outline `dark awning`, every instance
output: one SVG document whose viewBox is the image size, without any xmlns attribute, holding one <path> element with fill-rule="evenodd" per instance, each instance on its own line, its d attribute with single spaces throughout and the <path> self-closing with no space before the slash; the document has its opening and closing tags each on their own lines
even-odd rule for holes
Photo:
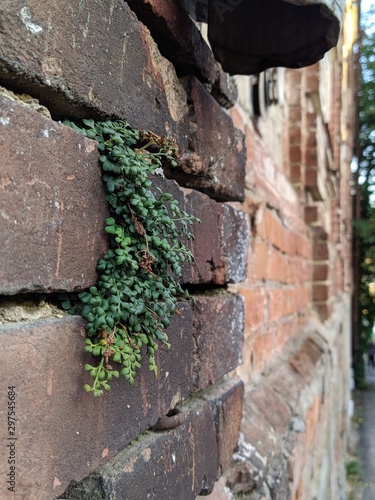
<svg viewBox="0 0 375 500">
<path fill-rule="evenodd" d="M 222 65 L 224 70 L 232 74 L 253 74 L 258 73 L 269 67 L 283 66 L 293 68 L 297 68 L 310 65 L 322 58 L 327 51 L 337 44 L 343 12 L 343 0 L 180 0 L 194 19 L 208 23 L 208 37 L 215 57 Z"/>
</svg>

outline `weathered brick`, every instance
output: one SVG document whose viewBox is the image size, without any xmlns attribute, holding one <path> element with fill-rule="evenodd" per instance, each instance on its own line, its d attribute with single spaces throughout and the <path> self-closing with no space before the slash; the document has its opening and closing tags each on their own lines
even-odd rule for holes
<svg viewBox="0 0 375 500">
<path fill-rule="evenodd" d="M 326 260 L 329 258 L 329 250 L 328 243 L 324 241 L 318 241 L 314 240 L 313 243 L 313 259 L 317 261 L 321 261 Z"/>
<path fill-rule="evenodd" d="M 263 288 L 250 288 L 244 287 L 239 289 L 239 293 L 244 297 L 246 305 L 245 310 L 245 327 L 248 332 L 254 330 L 260 326 L 265 322 L 266 315 L 265 306 L 265 293 Z"/>
<path fill-rule="evenodd" d="M 54 117 L 93 117 L 112 116 L 125 118 L 133 125 L 143 130 L 150 129 L 159 134 L 168 133 L 176 137 L 182 146 L 186 145 L 186 132 L 187 116 L 186 95 L 178 80 L 172 65 L 161 56 L 147 29 L 141 24 L 125 2 L 115 0 L 111 3 L 94 0 L 89 7 L 78 0 L 71 1 L 68 6 L 62 3 L 31 1 L 25 6 L 21 0 L 7 0 L 2 4 L 1 23 L 3 29 L 0 35 L 0 83 L 33 95 L 49 108 Z"/>
<path fill-rule="evenodd" d="M 272 427 L 276 433 L 282 436 L 288 428 L 291 417 L 291 412 L 285 401 L 267 384 L 263 384 L 263 386 L 259 387 L 247 397 L 250 397 L 252 405 L 256 406 L 265 419 Z"/>
<path fill-rule="evenodd" d="M 312 251 L 314 261 L 328 260 L 329 256 L 329 249 L 327 240 L 328 238 L 327 232 L 320 226 L 312 227 L 313 253 Z"/>
<path fill-rule="evenodd" d="M 316 301 L 325 301 L 328 299 L 329 295 L 329 286 L 326 284 L 313 284 L 313 300 Z"/>
<path fill-rule="evenodd" d="M 206 195 L 197 191 L 180 188 L 176 182 L 159 177 L 153 180 L 154 186 L 172 194 L 179 202 L 181 208 L 199 219 L 201 223 L 195 223 L 192 229 L 195 238 L 187 243 L 194 256 L 193 264 L 183 264 L 182 282 L 194 284 L 203 283 L 212 283 L 220 285 L 227 283 L 239 282 L 245 279 L 247 266 L 247 256 L 249 241 L 249 226 L 245 212 L 237 210 L 228 205 L 215 202 Z"/>
<path fill-rule="evenodd" d="M 237 97 L 237 90 L 233 79 L 223 72 L 220 65 L 215 59 L 211 50 L 203 38 L 200 32 L 185 10 L 181 8 L 180 4 L 170 0 L 159 2 L 152 0 L 129 0 L 128 3 L 139 19 L 148 27 L 162 54 L 173 63 L 179 76 L 186 76 L 193 75 L 203 82 L 210 84 L 212 88 L 211 92 L 222 107 L 229 108 L 233 106 Z"/>
<path fill-rule="evenodd" d="M 251 392 L 246 392 L 244 398 L 244 416 L 241 427 L 241 432 L 243 433 L 245 445 L 243 454 L 246 459 L 252 466 L 252 477 L 254 477 L 254 472 L 258 470 L 264 472 L 266 471 L 270 460 L 274 454 L 278 444 L 278 436 L 273 428 L 257 405 L 253 404 Z M 240 446 L 239 454 L 241 454 L 242 446 Z"/>
<path fill-rule="evenodd" d="M 241 296 L 225 292 L 208 292 L 203 295 L 195 296 L 193 333 L 195 341 L 194 368 L 194 385 L 196 389 L 201 389 L 216 382 L 226 374 L 242 363 L 242 353 L 244 329 L 244 302 Z"/>
<path fill-rule="evenodd" d="M 15 386 L 17 421 L 16 426 L 17 448 L 17 492 L 16 499 L 33 498 L 53 499 L 64 491 L 71 481 L 79 481 L 84 477 L 122 449 L 141 432 L 155 424 L 159 416 L 164 415 L 188 395 L 192 388 L 192 364 L 193 338 L 191 332 L 192 315 L 190 307 L 182 302 L 179 306 L 182 315 L 173 317 L 168 333 L 172 347 L 169 352 L 163 349 L 157 350 L 159 371 L 157 379 L 147 368 L 146 358 L 136 378 L 134 385 L 130 386 L 123 378 L 112 382 L 112 390 L 97 399 L 84 391 L 83 386 L 90 378 L 84 370 L 84 363 L 93 363 L 92 357 L 83 351 L 84 323 L 78 316 L 18 324 L 5 324 L 0 327 L 0 335 L 3 347 L 0 358 L 4 375 L 1 380 L 0 400 L 2 409 L 6 406 L 7 386 Z M 3 478 L 9 468 L 3 453 L 0 459 L 0 473 Z M 0 487 L 0 497 L 6 498 L 5 482 Z"/>
<path fill-rule="evenodd" d="M 328 279 L 329 269 L 329 268 L 328 264 L 314 264 L 313 269 L 313 280 L 318 281 L 324 281 Z"/>
<path fill-rule="evenodd" d="M 233 451 L 237 443 L 242 416 L 244 388 L 243 382 L 233 378 L 229 378 L 222 383 L 214 386 L 202 393 L 201 397 L 209 403 L 213 412 L 215 425 L 219 460 L 219 476 L 223 474 L 230 464 L 232 460 Z"/>
<path fill-rule="evenodd" d="M 106 239 L 104 231 L 104 220 L 108 213 L 98 160 L 99 155 L 94 141 L 87 139 L 67 126 L 55 122 L 36 112 L 0 96 L 0 153 L 2 160 L 0 175 L 0 214 L 0 231 L 2 235 L 0 274 L 0 292 L 7 294 L 25 291 L 76 290 L 90 286 L 96 282 L 96 261 L 106 250 Z"/>
<path fill-rule="evenodd" d="M 321 320 L 324 321 L 329 318 L 332 313 L 332 305 L 331 303 L 326 301 L 322 302 L 315 301 L 313 305 L 314 309 L 315 310 L 316 310 L 319 315 Z"/>
<path fill-rule="evenodd" d="M 152 35 L 158 46 L 161 53 L 173 63 L 179 76 L 195 75 L 199 79 L 212 84 L 215 82 L 217 75 L 217 64 L 210 49 L 198 29 L 185 10 L 177 3 L 172 0 L 166 0 L 163 2 L 158 2 L 154 0 L 130 0 L 127 2 L 139 19 L 149 28 Z"/>
<path fill-rule="evenodd" d="M 277 346 L 276 339 L 277 331 L 273 328 L 265 333 L 261 333 L 255 336 L 252 343 L 253 353 L 252 357 L 253 361 L 253 369 L 258 372 L 262 372 L 269 363 L 273 356 L 276 356 L 277 350 Z"/>
<path fill-rule="evenodd" d="M 228 205 L 221 204 L 221 216 L 220 220 L 221 232 L 221 241 L 220 249 L 222 262 L 224 263 L 224 269 L 225 282 L 235 283 L 240 282 L 245 280 L 247 272 L 247 258 L 249 246 L 250 232 L 248 217 L 246 213 L 235 209 Z M 219 282 L 219 276 L 217 276 L 217 282 Z"/>
<path fill-rule="evenodd" d="M 189 107 L 189 150 L 182 153 L 179 168 L 174 169 L 167 174 L 177 180 L 180 184 L 197 189 L 220 201 L 244 201 L 246 151 L 244 137 L 241 131 L 234 128 L 231 117 L 226 113 L 198 80 L 193 77 L 184 79 L 188 95 Z"/>
<path fill-rule="evenodd" d="M 306 208 L 305 206 L 304 214 L 305 222 L 308 224 L 319 221 L 318 220 L 318 207 L 316 206 L 307 206 Z"/>
<path fill-rule="evenodd" d="M 299 397 L 305 383 L 302 377 L 292 369 L 291 365 L 283 363 L 270 375 L 269 380 L 270 384 L 275 392 L 276 392 L 286 401 L 287 401 L 291 408 L 295 407 L 299 399 Z"/>
<path fill-rule="evenodd" d="M 171 500 L 179 499 L 194 500 L 199 493 L 208 493 L 212 490 L 218 469 L 218 453 L 214 423 L 212 411 L 208 403 L 201 400 L 194 400 L 186 403 L 179 408 L 183 418 L 182 424 L 175 428 L 166 432 L 147 433 L 89 476 L 78 485 L 72 487 L 63 495 L 66 500 L 101 500 L 105 498 L 113 498 L 124 500 L 136 500 L 149 498 Z"/>
<path fill-rule="evenodd" d="M 0 292 L 5 293 L 17 293 L 23 291 L 38 291 L 79 290 L 93 285 L 97 280 L 96 267 L 97 259 L 106 251 L 107 241 L 104 231 L 104 221 L 109 213 L 101 178 L 96 144 L 62 124 L 53 121 L 34 111 L 21 106 L 5 98 L 0 98 L 2 135 L 0 141 L 0 149 L 3 159 L 0 176 L 3 195 L 0 200 L 1 213 L 0 226 L 3 236 L 2 257 L 0 269 Z M 202 220 L 202 224 L 195 224 L 193 230 L 196 239 L 189 243 L 196 258 L 192 266 L 185 266 L 183 281 L 195 283 L 204 282 L 224 283 L 243 280 L 246 275 L 246 254 L 249 232 L 245 214 L 230 207 L 219 204 L 202 193 L 181 190 L 175 182 L 157 178 L 153 184 L 171 193 L 180 201 L 182 206 Z M 22 135 L 22 143 L 13 139 Z"/>
<path fill-rule="evenodd" d="M 322 355 L 323 351 L 312 339 L 307 339 L 300 348 L 289 361 L 289 363 L 296 372 L 301 375 L 306 381 L 313 371 L 317 362 Z"/>
<path fill-rule="evenodd" d="M 270 251 L 266 242 L 262 241 L 260 238 L 256 238 L 254 246 L 254 275 L 255 279 L 266 279 L 268 276 L 267 271 L 268 273 L 268 258 L 270 254 Z"/>
</svg>

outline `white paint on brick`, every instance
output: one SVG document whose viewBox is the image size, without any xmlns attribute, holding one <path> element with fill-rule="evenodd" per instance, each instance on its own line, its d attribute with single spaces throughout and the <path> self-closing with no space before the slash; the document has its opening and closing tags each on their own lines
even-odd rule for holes
<svg viewBox="0 0 375 500">
<path fill-rule="evenodd" d="M 0 124 L 4 126 L 8 126 L 10 122 L 10 117 L 0 117 Z"/>
<path fill-rule="evenodd" d="M 43 32 L 43 28 L 39 25 L 32 21 L 32 14 L 30 9 L 26 6 L 24 6 L 20 11 L 20 16 L 21 20 L 26 27 L 28 31 L 34 34 L 37 34 Z"/>
</svg>

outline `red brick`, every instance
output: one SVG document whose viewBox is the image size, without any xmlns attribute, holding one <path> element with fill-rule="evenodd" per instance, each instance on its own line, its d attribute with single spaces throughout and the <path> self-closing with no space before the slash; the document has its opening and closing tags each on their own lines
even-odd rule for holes
<svg viewBox="0 0 375 500">
<path fill-rule="evenodd" d="M 239 292 L 244 298 L 246 303 L 245 310 L 245 329 L 248 331 L 255 330 L 264 323 L 266 317 L 265 310 L 265 294 L 263 288 L 253 288 L 249 289 L 245 288 L 241 288 Z"/>
<path fill-rule="evenodd" d="M 168 351 L 161 349 L 157 352 L 159 371 L 157 379 L 148 369 L 146 358 L 132 387 L 123 378 L 112 382 L 112 390 L 97 399 L 84 391 L 83 385 L 91 380 L 84 368 L 85 363 L 93 363 L 92 357 L 84 351 L 84 323 L 78 316 L 39 321 L 33 323 L 7 324 L 0 326 L 0 333 L 4 344 L 1 354 L 1 365 L 5 375 L 1 380 L 1 406 L 6 407 L 7 386 L 15 386 L 17 419 L 16 429 L 17 445 L 17 491 L 21 498 L 33 498 L 54 499 L 65 490 L 71 481 L 79 481 L 123 448 L 141 432 L 155 424 L 159 416 L 165 415 L 192 391 L 192 362 L 193 340 L 191 333 L 192 315 L 190 308 L 186 303 L 179 303 L 182 315 L 173 317 L 168 331 L 172 348 Z M 0 460 L 0 473 L 3 478 L 10 467 L 5 460 Z M 5 482 L 0 489 L 0 497 L 5 495 Z"/>
<path fill-rule="evenodd" d="M 299 399 L 300 394 L 304 386 L 304 380 L 293 370 L 289 364 L 282 363 L 270 376 L 269 380 L 271 386 L 275 392 L 279 394 L 286 401 L 288 401 L 291 407 L 295 407 Z"/>
<path fill-rule="evenodd" d="M 306 187 L 313 187 L 317 186 L 318 175 L 317 170 L 316 168 L 312 168 L 310 167 L 305 173 L 305 183 Z M 316 165 L 316 163 L 313 163 L 313 165 Z"/>
<path fill-rule="evenodd" d="M 5 294 L 26 291 L 77 290 L 93 285 L 97 281 L 96 266 L 97 259 L 105 252 L 107 244 L 104 231 L 105 219 L 109 213 L 102 183 L 98 152 L 94 141 L 88 139 L 64 125 L 55 122 L 36 112 L 0 96 L 0 105 L 2 120 L 0 144 L 0 153 L 2 158 L 0 210 L 3 215 L 0 219 L 0 230 L 3 236 L 0 276 L 0 291 Z"/>
<path fill-rule="evenodd" d="M 328 279 L 329 269 L 329 268 L 328 264 L 314 264 L 313 269 L 313 280 L 318 281 L 324 281 Z"/>
<path fill-rule="evenodd" d="M 291 125 L 289 127 L 289 134 L 288 136 L 290 145 L 300 145 L 301 143 L 301 138 L 302 134 L 301 127 L 299 126 L 293 127 L 295 126 Z"/>
<path fill-rule="evenodd" d="M 269 251 L 268 246 L 265 242 L 259 239 L 256 239 L 254 247 L 254 275 L 255 279 L 267 279 L 267 271 Z"/>
<path fill-rule="evenodd" d="M 290 146 L 289 151 L 289 161 L 292 163 L 300 163 L 302 159 L 302 154 L 300 145 L 295 145 L 297 146 Z"/>
<path fill-rule="evenodd" d="M 313 341 L 311 339 L 307 339 L 303 344 L 299 350 L 294 354 L 293 358 L 289 360 L 289 362 L 293 369 L 306 380 L 310 377 L 314 369 L 317 362 L 321 357 L 323 352 L 321 348 Z"/>
<path fill-rule="evenodd" d="M 181 185 L 202 191 L 218 201 L 244 201 L 246 151 L 244 135 L 238 130 L 234 128 L 232 120 L 228 113 L 223 109 L 196 78 L 192 77 L 183 79 L 187 90 L 190 113 L 189 112 L 189 145 L 190 151 L 183 152 L 178 168 L 169 171 L 166 175 L 174 177 Z"/>
<path fill-rule="evenodd" d="M 191 227 L 195 238 L 186 243 L 194 255 L 194 261 L 190 264 L 184 264 L 181 281 L 185 283 L 197 284 L 202 283 L 214 283 L 220 285 L 230 282 L 240 282 L 246 278 L 247 266 L 247 254 L 249 246 L 249 228 L 247 215 L 243 211 L 237 210 L 228 205 L 217 203 L 206 195 L 197 191 L 180 188 L 176 182 L 159 177 L 153 180 L 153 185 L 173 195 L 178 201 L 182 209 L 200 219 L 201 223 L 196 223 Z"/>
<path fill-rule="evenodd" d="M 277 321 L 282 318 L 285 313 L 286 297 L 284 289 L 276 288 L 278 289 L 271 289 L 268 294 L 269 300 L 268 298 L 269 321 Z"/>
<path fill-rule="evenodd" d="M 278 251 L 271 247 L 270 251 L 268 267 L 267 275 L 268 279 L 272 281 L 276 281 L 285 282 L 285 274 L 287 270 L 284 268 L 283 263 L 284 262 L 283 255 Z"/>
<path fill-rule="evenodd" d="M 306 206 L 304 211 L 305 221 L 308 224 L 310 224 L 314 222 L 317 222 L 318 218 L 318 207 L 316 206 Z"/>
<path fill-rule="evenodd" d="M 179 75 L 182 76 L 193 74 L 205 82 L 212 84 L 215 82 L 218 76 L 218 64 L 215 60 L 212 53 L 200 32 L 185 10 L 178 4 L 171 0 L 167 0 L 160 2 L 153 0 L 129 0 L 128 4 L 140 20 L 148 27 L 162 54 L 174 64 Z"/>
<path fill-rule="evenodd" d="M 314 306 L 314 310 L 316 310 L 320 317 L 322 321 L 326 320 L 331 316 L 332 312 L 332 306 L 329 302 L 325 301 L 323 302 L 315 302 L 313 306 Z"/>
<path fill-rule="evenodd" d="M 71 488 L 63 495 L 66 500 L 91 500 L 100 492 L 101 498 L 124 498 L 124 493 L 128 498 L 145 499 L 152 494 L 156 498 L 165 499 L 170 498 L 194 500 L 199 493 L 206 494 L 212 490 L 218 469 L 218 453 L 213 415 L 208 403 L 201 400 L 193 400 L 187 402 L 179 408 L 183 422 L 179 426 L 166 432 L 155 433 L 151 432 L 141 437 L 106 464 L 101 467 L 79 484 Z"/>
<path fill-rule="evenodd" d="M 201 389 L 216 382 L 242 363 L 242 354 L 244 331 L 244 299 L 239 295 L 224 292 L 195 295 L 193 332 L 195 344 L 194 361 L 194 385 L 196 389 Z"/>
<path fill-rule="evenodd" d="M 277 352 L 277 332 L 272 329 L 265 333 L 261 333 L 254 338 L 252 343 L 253 353 L 253 370 L 257 372 L 262 372 L 276 354 Z"/>
<path fill-rule="evenodd" d="M 307 93 L 313 92 L 317 92 L 319 89 L 319 67 L 318 65 L 314 65 L 312 66 L 308 66 L 310 67 L 304 69 L 303 80 L 304 80 L 303 85 L 304 91 Z"/>
<path fill-rule="evenodd" d="M 93 3 L 87 11 L 78 0 L 70 1 L 68 8 L 62 3 L 56 4 L 50 0 L 42 3 L 36 0 L 30 0 L 26 8 L 19 2 L 6 2 L 1 12 L 4 29 L 1 33 L 0 42 L 2 49 L 0 60 L 0 76 L 2 84 L 33 95 L 49 108 L 54 118 L 115 116 L 126 120 L 140 130 L 149 129 L 156 133 L 174 135 L 182 147 L 187 146 L 187 114 L 186 95 L 178 80 L 172 64 L 161 56 L 146 27 L 138 21 L 126 2 L 116 0 L 111 4 L 100 2 Z M 38 33 L 33 33 L 30 19 L 38 29 Z M 19 40 L 27 40 L 27 48 L 22 44 Z"/>
<path fill-rule="evenodd" d="M 304 115 L 304 119 L 305 121 L 304 125 L 306 129 L 311 131 L 315 130 L 317 121 L 317 116 L 315 112 L 311 112 L 313 113 L 307 113 Z"/>
<path fill-rule="evenodd" d="M 291 415 L 291 410 L 283 399 L 266 383 L 249 394 L 252 406 L 253 404 L 263 416 L 264 419 L 271 425 L 275 432 L 281 436 L 284 434 L 289 426 Z"/>
<path fill-rule="evenodd" d="M 318 155 L 316 149 L 309 149 L 311 148 L 304 150 L 304 156 L 303 154 L 305 164 L 306 166 L 306 175 L 309 175 L 310 169 L 314 169 L 317 168 L 318 162 Z"/>
<path fill-rule="evenodd" d="M 231 377 L 222 383 L 214 386 L 203 393 L 201 397 L 209 403 L 212 409 L 214 417 L 219 457 L 219 475 L 220 477 L 231 464 L 233 451 L 237 444 L 238 435 L 242 418 L 244 387 L 243 382 Z"/>
<path fill-rule="evenodd" d="M 220 252 L 224 270 L 225 282 L 236 283 L 244 281 L 247 274 L 247 258 L 249 247 L 250 231 L 248 217 L 246 213 L 240 210 L 236 210 L 230 206 L 225 204 L 221 204 L 220 230 Z M 217 274 L 215 282 L 220 283 L 220 278 Z M 197 256 L 201 250 L 197 246 Z"/>
<path fill-rule="evenodd" d="M 302 111 L 300 106 L 293 106 L 288 108 L 288 116 L 290 123 L 292 123 L 294 125 L 299 122 L 301 121 L 302 115 Z"/>
<path fill-rule="evenodd" d="M 297 165 L 291 165 L 290 168 L 290 179 L 292 183 L 294 183 L 302 180 L 302 169 L 300 164 Z"/>
<path fill-rule="evenodd" d="M 203 38 L 199 30 L 184 9 L 178 4 L 172 0 L 167 0 L 160 2 L 153 0 L 129 0 L 128 4 L 137 15 L 140 20 L 148 27 L 161 52 L 168 60 L 172 62 L 179 76 L 195 75 L 200 80 L 211 85 L 211 94 L 224 108 L 231 108 L 235 104 L 237 97 L 237 88 L 232 78 L 223 72 L 220 65 L 215 59 L 211 50 Z"/>
<path fill-rule="evenodd" d="M 315 261 L 319 261 L 326 260 L 329 258 L 329 248 L 327 242 L 321 241 L 314 241 L 313 244 L 313 258 Z"/>
<path fill-rule="evenodd" d="M 309 132 L 309 133 L 305 133 L 304 138 L 304 146 L 306 149 L 311 148 L 316 148 L 317 144 L 316 132 Z"/>
</svg>

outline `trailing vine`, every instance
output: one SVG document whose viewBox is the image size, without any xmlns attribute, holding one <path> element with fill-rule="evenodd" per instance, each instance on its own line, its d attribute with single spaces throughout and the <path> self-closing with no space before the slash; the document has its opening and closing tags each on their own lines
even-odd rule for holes
<svg viewBox="0 0 375 500">
<path fill-rule="evenodd" d="M 151 179 L 165 163 L 176 166 L 173 146 L 163 137 L 159 137 L 150 132 L 143 132 L 133 129 L 124 121 L 95 122 L 85 118 L 81 127 L 71 122 L 66 123 L 89 138 L 98 141 L 103 180 L 112 217 L 107 218 L 105 229 L 109 236 L 109 247 L 106 254 L 97 262 L 98 284 L 78 294 L 75 300 L 65 298 L 61 305 L 72 313 L 79 313 L 87 322 L 87 336 L 84 349 L 100 359 L 97 365 L 86 364 L 85 368 L 91 375 L 93 382 L 83 387 L 97 397 L 110 388 L 110 381 L 122 375 L 133 385 L 137 369 L 141 366 L 142 353 L 147 352 L 149 370 L 157 374 L 155 353 L 160 343 L 170 349 L 166 328 L 170 325 L 170 317 L 177 312 L 176 305 L 178 298 L 190 296 L 181 286 L 178 281 L 182 271 L 181 265 L 186 261 L 191 262 L 194 257 L 184 243 L 192 237 L 190 226 L 198 219 L 181 210 L 172 195 L 152 186 Z M 114 369 L 113 364 L 119 365 L 119 369 Z"/>
</svg>

